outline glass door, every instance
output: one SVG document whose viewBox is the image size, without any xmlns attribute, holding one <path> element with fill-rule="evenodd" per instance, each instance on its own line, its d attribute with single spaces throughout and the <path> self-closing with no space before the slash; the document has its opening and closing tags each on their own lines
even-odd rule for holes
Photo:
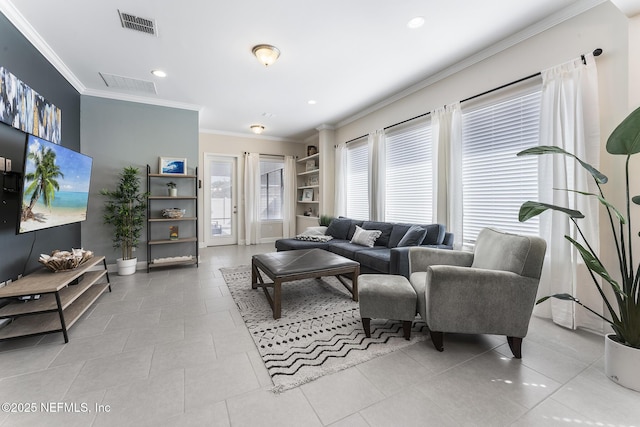
<svg viewBox="0 0 640 427">
<path fill-rule="evenodd" d="M 204 164 L 204 202 L 204 219 L 204 241 L 207 246 L 228 245 L 237 244 L 237 156 L 227 156 L 205 153 Z"/>
</svg>

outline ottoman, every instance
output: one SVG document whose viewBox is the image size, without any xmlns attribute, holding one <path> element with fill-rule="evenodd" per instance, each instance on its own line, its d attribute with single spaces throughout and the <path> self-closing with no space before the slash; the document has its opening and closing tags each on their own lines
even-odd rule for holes
<svg viewBox="0 0 640 427">
<path fill-rule="evenodd" d="M 411 327 L 416 314 L 417 295 L 410 283 L 404 276 L 381 274 L 365 274 L 359 276 L 358 283 L 359 306 L 362 322 L 366 337 L 370 337 L 370 319 L 375 318 L 382 318 L 402 321 L 405 340 L 410 340 Z"/>
</svg>

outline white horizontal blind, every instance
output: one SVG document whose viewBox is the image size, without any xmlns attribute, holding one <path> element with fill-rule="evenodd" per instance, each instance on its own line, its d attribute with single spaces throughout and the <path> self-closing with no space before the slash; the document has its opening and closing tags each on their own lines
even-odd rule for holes
<svg viewBox="0 0 640 427">
<path fill-rule="evenodd" d="M 517 153 L 524 149 L 539 145 L 539 134 L 541 90 L 537 87 L 527 93 L 502 99 L 486 106 L 463 113 L 462 117 L 463 131 L 462 153 L 463 161 L 463 224 L 464 244 L 474 244 L 480 229 L 487 227 L 494 227 L 507 232 L 535 235 L 539 235 L 539 224 L 537 218 L 522 223 L 518 221 L 518 214 L 521 204 L 528 200 L 538 200 L 537 156 L 516 157 Z"/>
<path fill-rule="evenodd" d="M 348 217 L 356 219 L 365 220 L 369 219 L 368 171 L 369 156 L 368 151 L 368 146 L 366 140 L 361 142 L 352 142 L 347 147 L 347 166 L 346 175 L 347 189 L 346 194 L 347 198 L 346 205 L 346 213 Z"/>
<path fill-rule="evenodd" d="M 282 220 L 283 210 L 283 200 L 284 190 L 282 177 L 284 165 L 283 159 L 267 159 L 261 158 L 260 163 L 261 174 L 260 213 L 260 221 Z"/>
<path fill-rule="evenodd" d="M 394 129 L 386 134 L 386 177 L 385 220 L 394 222 L 427 223 L 432 222 L 432 195 L 433 189 L 432 144 L 430 120 L 421 119 L 398 129 Z"/>
</svg>

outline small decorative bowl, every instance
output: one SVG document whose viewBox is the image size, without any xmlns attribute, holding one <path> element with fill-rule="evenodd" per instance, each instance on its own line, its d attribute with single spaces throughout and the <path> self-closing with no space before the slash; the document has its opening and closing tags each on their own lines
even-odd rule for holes
<svg viewBox="0 0 640 427">
<path fill-rule="evenodd" d="M 73 249 L 70 251 L 65 251 L 55 250 L 49 255 L 41 254 L 41 255 L 38 261 L 50 270 L 54 272 L 60 272 L 74 269 L 86 262 L 94 256 L 92 251 L 86 251 L 82 249 Z"/>
<path fill-rule="evenodd" d="M 166 218 L 174 219 L 178 219 L 183 217 L 186 213 L 186 209 L 172 208 L 162 209 L 162 216 Z"/>
</svg>

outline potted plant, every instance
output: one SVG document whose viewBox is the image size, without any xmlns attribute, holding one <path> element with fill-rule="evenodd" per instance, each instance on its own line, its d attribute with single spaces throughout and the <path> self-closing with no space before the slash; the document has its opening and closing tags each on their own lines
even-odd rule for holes
<svg viewBox="0 0 640 427">
<path fill-rule="evenodd" d="M 326 226 L 328 227 L 331 222 L 334 218 L 333 216 L 325 214 L 321 214 L 319 218 L 319 225 L 322 226 Z"/>
<path fill-rule="evenodd" d="M 606 149 L 609 154 L 626 156 L 625 172 L 626 210 L 622 212 L 615 208 L 605 197 L 602 187 L 609 179 L 593 167 L 570 153 L 557 147 L 541 146 L 522 151 L 518 155 L 560 154 L 572 157 L 591 174 L 598 188 L 599 194 L 577 192 L 586 197 L 596 197 L 605 209 L 617 256 L 617 270 L 614 276 L 602 263 L 599 256 L 585 239 L 579 224 L 584 215 L 579 211 L 538 202 L 528 201 L 521 206 L 518 219 L 522 222 L 536 216 L 547 210 L 554 210 L 567 214 L 584 240 L 580 243 L 568 236 L 564 236 L 579 252 L 607 309 L 609 319 L 582 304 L 576 297 L 565 293 L 546 296 L 537 301 L 537 305 L 551 298 L 572 301 L 583 307 L 610 324 L 614 333 L 605 336 L 605 372 L 609 378 L 628 388 L 640 391 L 640 308 L 640 266 L 634 263 L 632 237 L 634 233 L 631 223 L 631 202 L 640 206 L 640 196 L 630 197 L 630 178 L 629 163 L 631 156 L 640 152 L 640 107 L 619 124 L 607 140 Z M 606 295 L 604 284 L 611 288 L 613 297 Z M 597 277 L 601 278 L 603 285 L 598 284 Z"/>
<path fill-rule="evenodd" d="M 175 182 L 171 181 L 166 184 L 168 188 L 168 193 L 170 197 L 177 197 L 177 185 Z"/>
<path fill-rule="evenodd" d="M 134 248 L 137 248 L 146 218 L 146 199 L 149 193 L 141 193 L 139 171 L 137 167 L 129 166 L 123 169 L 119 176 L 119 180 L 115 190 L 101 189 L 100 194 L 108 197 L 105 207 L 103 218 L 104 223 L 114 226 L 113 243 L 114 248 L 121 250 L 122 257 L 117 259 L 119 275 L 130 275 L 136 272 L 137 258 L 133 256 Z"/>
</svg>

